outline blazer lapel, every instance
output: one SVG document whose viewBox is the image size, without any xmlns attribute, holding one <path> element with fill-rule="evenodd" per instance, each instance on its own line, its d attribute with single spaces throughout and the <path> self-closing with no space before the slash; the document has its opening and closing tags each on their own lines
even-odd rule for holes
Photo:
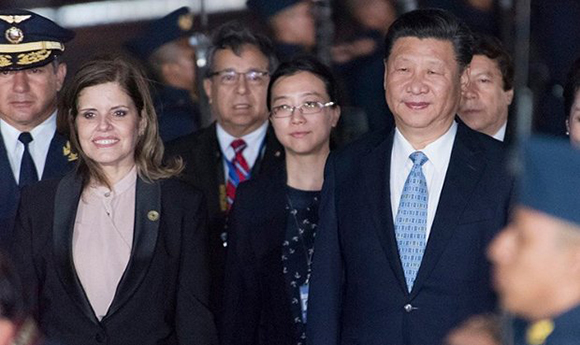
<svg viewBox="0 0 580 345">
<path fill-rule="evenodd" d="M 103 321 L 115 313 L 132 296 L 147 273 L 152 258 L 154 254 L 158 236 L 161 213 L 161 191 L 159 182 L 147 183 L 138 178 L 137 180 L 135 214 L 135 226 L 132 251 L 130 260 L 117 288 L 113 301 Z"/>
<path fill-rule="evenodd" d="M 72 240 L 77 209 L 82 191 L 82 179 L 76 175 L 71 173 L 65 176 L 61 181 L 58 186 L 55 198 L 54 220 L 53 227 L 53 250 L 56 267 L 64 288 L 84 314 L 86 316 L 95 323 L 98 323 L 93 310 L 83 289 L 74 266 L 72 252 Z"/>
<path fill-rule="evenodd" d="M 256 226 L 257 229 L 263 229 L 268 231 L 256 231 L 252 232 L 253 242 L 256 246 L 256 251 L 263 251 L 270 248 L 279 246 L 284 241 L 287 223 L 286 211 L 285 207 L 287 203 L 287 196 L 286 188 L 287 176 L 284 168 L 280 167 L 272 171 L 267 180 L 269 184 L 264 188 L 270 192 L 264 195 L 262 199 L 253 201 L 259 210 L 263 213 L 263 217 L 256 217 L 256 219 L 265 219 L 268 224 L 264 225 Z"/>
<path fill-rule="evenodd" d="M 411 295 L 416 295 L 422 284 L 427 278 L 437 263 L 446 246 L 456 229 L 460 217 L 469 201 L 469 197 L 479 181 L 485 168 L 485 160 L 480 158 L 481 152 L 477 145 L 477 138 L 472 138 L 465 125 L 459 122 L 456 138 L 454 143 L 448 168 L 433 224 L 420 268 Z"/>
<path fill-rule="evenodd" d="M 383 142 L 372 150 L 365 158 L 366 163 L 362 163 L 366 168 L 361 170 L 362 178 L 366 185 L 366 194 L 369 196 L 364 199 L 370 200 L 371 217 L 375 225 L 375 229 L 380 242 L 391 267 L 400 284 L 402 291 L 407 291 L 404 275 L 398 252 L 392 216 L 392 208 L 390 194 L 390 165 L 392 148 L 394 135 L 394 131 L 391 131 Z"/>
</svg>

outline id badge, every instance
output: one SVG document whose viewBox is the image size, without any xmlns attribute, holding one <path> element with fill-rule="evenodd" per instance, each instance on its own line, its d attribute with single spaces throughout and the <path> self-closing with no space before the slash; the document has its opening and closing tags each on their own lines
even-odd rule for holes
<svg viewBox="0 0 580 345">
<path fill-rule="evenodd" d="M 309 289 L 309 285 L 307 284 L 303 284 L 305 285 L 301 285 L 299 289 L 300 293 L 300 302 L 302 314 L 302 319 L 304 324 L 306 324 L 307 320 L 307 308 Z"/>
</svg>

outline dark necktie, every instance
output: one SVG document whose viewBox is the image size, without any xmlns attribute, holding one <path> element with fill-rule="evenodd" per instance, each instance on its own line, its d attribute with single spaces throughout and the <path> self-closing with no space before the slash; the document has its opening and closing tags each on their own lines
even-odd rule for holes
<svg viewBox="0 0 580 345">
<path fill-rule="evenodd" d="M 24 151 L 21 162 L 19 180 L 19 187 L 23 187 L 34 183 L 38 181 L 38 177 L 35 165 L 29 151 L 29 143 L 33 141 L 32 135 L 28 132 L 22 132 L 19 136 L 18 140 L 24 145 Z"/>
</svg>

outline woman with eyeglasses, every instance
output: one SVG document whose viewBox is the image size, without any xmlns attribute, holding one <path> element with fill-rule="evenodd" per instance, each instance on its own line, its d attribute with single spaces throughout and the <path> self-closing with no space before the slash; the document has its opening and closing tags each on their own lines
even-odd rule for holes
<svg viewBox="0 0 580 345">
<path fill-rule="evenodd" d="M 331 130 L 339 121 L 340 109 L 337 103 L 337 88 L 334 78 L 328 68 L 312 57 L 299 57 L 280 65 L 271 77 L 268 89 L 268 104 L 271 122 L 278 139 L 285 149 L 285 167 L 271 173 L 240 184 L 229 219 L 229 235 L 225 285 L 224 316 L 221 335 L 222 344 L 272 344 L 289 345 L 306 344 L 306 318 L 308 287 L 314 249 L 313 245 L 318 221 L 318 208 L 323 181 L 325 162 L 330 152 L 329 141 Z"/>
</svg>

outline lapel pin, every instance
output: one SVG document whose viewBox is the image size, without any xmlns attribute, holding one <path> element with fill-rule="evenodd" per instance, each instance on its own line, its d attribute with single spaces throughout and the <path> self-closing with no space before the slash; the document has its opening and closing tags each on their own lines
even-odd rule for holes
<svg viewBox="0 0 580 345">
<path fill-rule="evenodd" d="M 150 221 L 157 221 L 159 218 L 159 213 L 157 211 L 153 210 L 152 210 L 148 212 L 147 216 Z"/>
<path fill-rule="evenodd" d="M 280 151 L 276 151 L 274 155 L 276 156 L 274 157 L 280 157 L 281 156 L 281 152 Z"/>
</svg>

